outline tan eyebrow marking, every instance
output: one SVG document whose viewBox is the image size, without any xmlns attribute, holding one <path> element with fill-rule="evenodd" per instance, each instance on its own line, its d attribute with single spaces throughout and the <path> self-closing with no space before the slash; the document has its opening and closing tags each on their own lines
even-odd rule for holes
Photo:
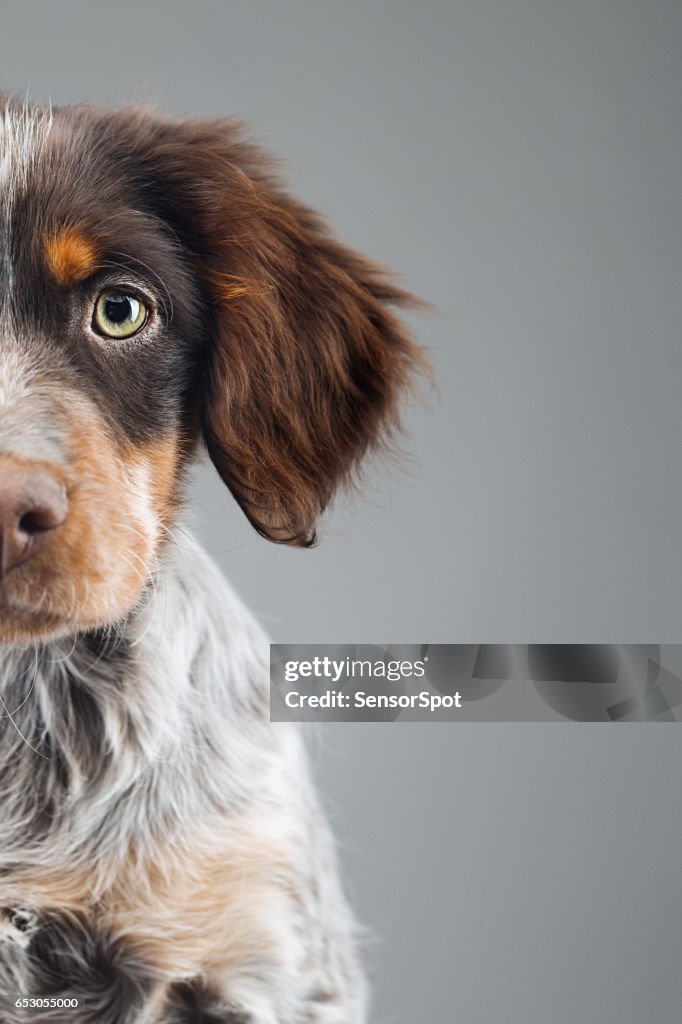
<svg viewBox="0 0 682 1024">
<path fill-rule="evenodd" d="M 81 230 L 75 227 L 65 227 L 55 233 L 47 235 L 44 240 L 44 251 L 48 268 L 58 283 L 64 285 L 71 285 L 88 277 L 96 268 L 99 254 L 96 242 Z"/>
</svg>

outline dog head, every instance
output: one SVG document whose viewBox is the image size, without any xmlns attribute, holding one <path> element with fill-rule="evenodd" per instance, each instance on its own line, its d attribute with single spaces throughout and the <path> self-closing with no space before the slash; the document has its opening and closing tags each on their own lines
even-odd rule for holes
<svg viewBox="0 0 682 1024">
<path fill-rule="evenodd" d="M 44 109 L 0 99 L 0 643 L 24 642 L 88 630 L 118 621 L 137 602 L 178 509 L 183 472 L 202 437 L 214 464 L 254 527 L 274 542 L 307 546 L 315 541 L 315 522 L 338 486 L 349 481 L 366 451 L 384 443 L 397 426 L 401 398 L 424 358 L 389 308 L 413 302 L 381 269 L 338 242 L 315 213 L 286 194 L 270 173 L 268 159 L 230 121 L 173 121 L 140 109 L 105 110 L 87 107 Z"/>
</svg>

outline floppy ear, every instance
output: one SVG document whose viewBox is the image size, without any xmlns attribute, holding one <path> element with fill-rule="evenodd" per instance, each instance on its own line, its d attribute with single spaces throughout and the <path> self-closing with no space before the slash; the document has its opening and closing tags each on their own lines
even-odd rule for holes
<svg viewBox="0 0 682 1024">
<path fill-rule="evenodd" d="M 315 542 L 315 521 L 339 485 L 350 480 L 364 452 L 387 441 L 398 424 L 400 402 L 415 370 L 426 366 L 426 359 L 388 307 L 418 303 L 392 283 L 385 271 L 339 243 L 316 214 L 283 192 L 269 172 L 269 160 L 259 150 L 240 141 L 240 129 L 231 122 L 185 123 L 162 126 L 155 150 L 180 215 L 211 304 L 213 328 L 202 405 L 202 427 L 207 448 L 217 469 L 257 531 L 275 542 L 307 546 Z"/>
</svg>

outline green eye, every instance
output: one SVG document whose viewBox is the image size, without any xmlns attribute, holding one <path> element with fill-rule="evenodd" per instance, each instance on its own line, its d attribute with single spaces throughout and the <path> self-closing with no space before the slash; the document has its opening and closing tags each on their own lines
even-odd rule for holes
<svg viewBox="0 0 682 1024">
<path fill-rule="evenodd" d="M 131 294 L 108 292 L 101 295 L 96 303 L 93 318 L 93 327 L 97 333 L 109 337 L 123 339 L 128 338 L 137 333 L 145 324 L 148 314 L 147 308 L 141 300 Z"/>
</svg>

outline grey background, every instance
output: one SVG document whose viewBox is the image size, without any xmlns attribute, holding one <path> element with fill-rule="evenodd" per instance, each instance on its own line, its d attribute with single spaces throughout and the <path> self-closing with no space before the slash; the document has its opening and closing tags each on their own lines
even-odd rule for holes
<svg viewBox="0 0 682 1024">
<path fill-rule="evenodd" d="M 3 87 L 56 101 L 150 99 L 173 111 L 240 115 L 253 123 L 256 137 L 284 156 L 295 191 L 325 212 L 347 240 L 402 272 L 406 284 L 436 305 L 441 313 L 414 322 L 434 358 L 441 400 L 410 415 L 412 464 L 406 475 L 372 475 L 368 494 L 351 515 L 338 508 L 322 546 L 309 553 L 277 549 L 256 538 L 210 471 L 198 473 L 195 490 L 198 531 L 276 639 L 283 642 L 680 642 L 681 634 L 680 318 L 682 6 L 678 0 L 464 0 L 417 2 L 26 3 L 16 1 L 0 11 L 0 76 Z M 676 1024 L 681 1017 L 680 732 L 675 726 L 412 726 L 339 725 L 314 736 L 319 772 L 342 843 L 345 872 L 374 942 L 375 1022 L 461 1022 L 465 1024 L 597 1022 Z"/>
</svg>

